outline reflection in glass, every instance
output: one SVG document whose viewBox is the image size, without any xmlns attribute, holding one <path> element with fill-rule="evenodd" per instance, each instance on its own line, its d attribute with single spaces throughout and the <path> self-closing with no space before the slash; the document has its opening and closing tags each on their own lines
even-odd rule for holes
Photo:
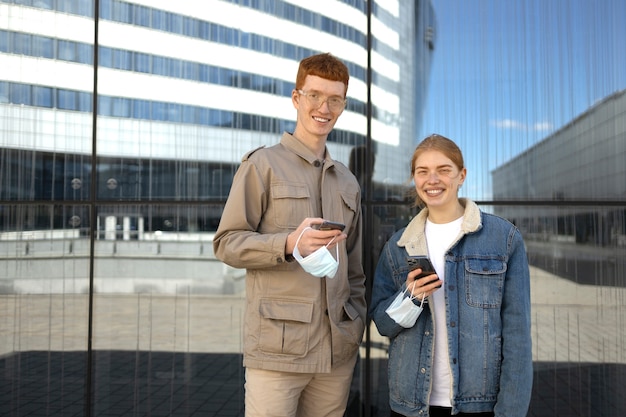
<svg viewBox="0 0 626 417">
<path fill-rule="evenodd" d="M 166 9 L 116 0 L 0 0 L 3 22 L 0 31 L 0 379 L 0 414 L 17 416 L 62 410 L 73 415 L 147 415 L 157 409 L 164 414 L 242 415 L 244 377 L 240 359 L 243 273 L 214 261 L 210 242 L 241 157 L 252 149 L 273 144 L 283 130 L 293 130 L 291 96 L 294 80 L 281 72 L 315 50 L 306 37 L 277 38 L 273 31 L 296 26 L 348 60 L 351 75 L 346 122 L 329 138 L 332 156 L 350 167 L 362 184 L 367 271 L 372 272 L 383 244 L 417 212 L 406 199 L 409 157 L 422 131 L 443 133 L 462 144 L 470 176 L 460 192 L 482 203 L 483 209 L 506 217 L 520 228 L 527 244 L 532 277 L 533 330 L 536 385 L 529 417 L 548 415 L 614 417 L 626 415 L 625 301 L 626 217 L 624 163 L 626 159 L 623 30 L 624 2 L 612 1 L 488 3 L 372 2 L 374 36 L 367 38 L 366 1 L 342 2 L 342 7 L 320 10 L 292 2 L 219 1 L 188 14 L 173 2 Z M 386 341 L 372 329 L 364 342 L 349 415 L 387 416 Z M 100 5 L 97 132 L 93 138 L 94 6 Z M 253 16 L 254 27 L 241 26 L 243 14 Z M 374 49 L 368 69 L 366 44 Z"/>
<path fill-rule="evenodd" d="M 85 237 L 80 226 L 89 227 L 89 218 L 85 206 L 41 204 L 19 205 L 3 204 L 0 208 L 0 365 L 3 389 L 0 395 L 0 415 L 25 415 L 32 412 L 40 413 L 43 407 L 62 409 L 69 402 L 81 410 L 85 394 L 85 382 L 84 361 L 86 356 L 89 309 L 89 252 Z M 40 398 L 48 398 L 42 406 Z M 76 212 L 83 216 L 78 222 Z"/>
</svg>

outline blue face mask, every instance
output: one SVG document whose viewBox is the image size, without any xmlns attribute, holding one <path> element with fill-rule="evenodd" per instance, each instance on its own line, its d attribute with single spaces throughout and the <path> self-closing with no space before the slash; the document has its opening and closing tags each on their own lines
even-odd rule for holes
<svg viewBox="0 0 626 417">
<path fill-rule="evenodd" d="M 310 274 L 317 277 L 323 277 L 334 278 L 338 269 L 339 264 L 338 260 L 339 258 L 338 245 L 336 248 L 336 253 L 337 261 L 332 255 L 326 247 L 331 244 L 334 238 L 325 246 L 320 248 L 314 252 L 305 257 L 302 257 L 298 249 L 298 243 L 304 231 L 311 228 L 305 228 L 297 239 L 293 254 L 294 257 L 304 270 Z"/>
<path fill-rule="evenodd" d="M 394 300 L 385 311 L 396 323 L 405 328 L 411 328 L 417 320 L 423 309 L 424 296 L 422 297 L 420 305 L 417 305 L 412 301 L 416 298 L 412 296 L 412 292 L 407 296 L 405 296 L 408 290 L 408 288 L 398 294 Z M 415 280 L 412 285 L 415 286 Z"/>
</svg>

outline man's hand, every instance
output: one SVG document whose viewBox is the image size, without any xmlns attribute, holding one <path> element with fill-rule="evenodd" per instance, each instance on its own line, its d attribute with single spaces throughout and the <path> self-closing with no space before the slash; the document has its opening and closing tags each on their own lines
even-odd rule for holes
<svg viewBox="0 0 626 417">
<path fill-rule="evenodd" d="M 287 238 L 285 251 L 286 255 L 291 255 L 297 242 L 299 252 L 303 258 L 312 253 L 316 250 L 332 241 L 328 247 L 329 249 L 347 238 L 346 234 L 339 230 L 316 230 L 312 228 L 313 225 L 322 223 L 325 220 L 321 218 L 305 218 L 295 231 L 290 233 Z"/>
</svg>

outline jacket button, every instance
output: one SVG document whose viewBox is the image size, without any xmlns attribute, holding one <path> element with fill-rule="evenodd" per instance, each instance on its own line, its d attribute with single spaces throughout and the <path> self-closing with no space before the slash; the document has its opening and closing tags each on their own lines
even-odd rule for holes
<svg viewBox="0 0 626 417">
<path fill-rule="evenodd" d="M 316 167 L 320 167 L 321 166 L 321 162 L 319 160 L 315 160 L 314 162 L 314 166 Z"/>
<path fill-rule="evenodd" d="M 426 373 L 426 369 L 425 368 L 421 368 L 420 371 L 420 373 L 425 374 Z"/>
<path fill-rule="evenodd" d="M 453 320 L 451 323 L 450 321 L 450 325 L 453 329 L 456 325 L 456 324 Z"/>
<path fill-rule="evenodd" d="M 451 291 L 454 291 L 455 290 L 455 286 L 453 285 L 449 285 L 448 289 Z"/>
</svg>

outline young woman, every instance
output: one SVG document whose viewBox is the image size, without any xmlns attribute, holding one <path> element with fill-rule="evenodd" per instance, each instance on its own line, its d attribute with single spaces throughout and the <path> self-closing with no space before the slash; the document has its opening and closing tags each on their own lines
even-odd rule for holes
<svg viewBox="0 0 626 417">
<path fill-rule="evenodd" d="M 457 196 L 467 175 L 461 151 L 453 141 L 440 135 L 432 135 L 423 140 L 414 151 L 411 162 L 411 171 L 416 193 L 416 204 L 423 208 L 407 227 L 395 233 L 385 245 L 375 272 L 370 313 L 380 333 L 390 338 L 388 375 L 391 416 L 465 416 L 526 417 L 532 386 L 532 352 L 530 330 L 530 278 L 525 247 L 519 230 L 507 220 L 480 211 L 474 202 Z M 413 269 L 407 257 L 424 256 L 430 259 L 436 273 L 419 278 L 422 268 Z"/>
</svg>

